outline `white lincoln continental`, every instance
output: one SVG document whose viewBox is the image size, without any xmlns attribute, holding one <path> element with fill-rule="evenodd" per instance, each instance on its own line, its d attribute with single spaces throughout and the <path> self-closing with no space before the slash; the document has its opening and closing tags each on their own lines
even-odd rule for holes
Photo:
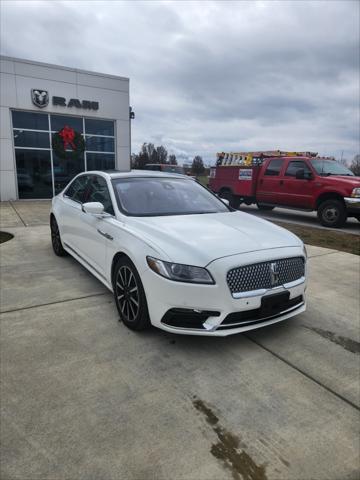
<svg viewBox="0 0 360 480">
<path fill-rule="evenodd" d="M 78 175 L 62 192 L 53 198 L 50 219 L 52 243 L 55 254 L 59 256 L 70 254 L 113 292 L 120 318 L 130 329 L 141 330 L 152 325 L 171 332 L 186 334 L 223 336 L 253 329 L 284 320 L 305 311 L 306 264 L 306 250 L 301 240 L 288 231 L 264 220 L 232 209 L 222 200 L 191 178 L 181 175 L 149 171 L 134 171 L 126 173 L 93 171 Z"/>
</svg>

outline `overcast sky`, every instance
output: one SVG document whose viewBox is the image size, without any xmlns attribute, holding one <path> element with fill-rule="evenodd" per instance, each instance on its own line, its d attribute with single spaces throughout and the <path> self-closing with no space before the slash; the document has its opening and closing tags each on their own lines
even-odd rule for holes
<svg viewBox="0 0 360 480">
<path fill-rule="evenodd" d="M 1 1 L 1 54 L 130 77 L 130 100 L 137 117 L 133 122 L 133 151 L 138 151 L 143 141 L 161 144 L 184 160 L 200 153 L 206 162 L 214 162 L 216 151 L 237 151 L 267 149 L 312 150 L 325 155 L 342 156 L 350 160 L 359 150 L 359 2 L 355 1 L 239 1 L 199 2 L 145 1 L 122 2 L 118 1 Z"/>
</svg>

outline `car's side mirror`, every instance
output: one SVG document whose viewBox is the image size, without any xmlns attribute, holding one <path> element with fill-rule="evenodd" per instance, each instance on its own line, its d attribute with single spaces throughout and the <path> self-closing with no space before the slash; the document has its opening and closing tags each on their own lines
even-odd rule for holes
<svg viewBox="0 0 360 480">
<path fill-rule="evenodd" d="M 313 174 L 309 171 L 305 172 L 304 173 L 304 178 L 308 180 L 311 180 L 313 178 Z"/>
<path fill-rule="evenodd" d="M 82 205 L 82 211 L 85 213 L 91 214 L 97 216 L 102 216 L 104 213 L 104 206 L 102 203 L 98 202 L 87 202 Z"/>
</svg>

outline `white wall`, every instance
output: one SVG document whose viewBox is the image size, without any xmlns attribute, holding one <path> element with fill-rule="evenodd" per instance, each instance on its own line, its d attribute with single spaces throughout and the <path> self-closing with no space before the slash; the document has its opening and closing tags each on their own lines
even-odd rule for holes
<svg viewBox="0 0 360 480">
<path fill-rule="evenodd" d="M 0 122 L 0 200 L 17 199 L 16 174 L 12 132 L 11 125 L 11 108 L 42 112 L 116 120 L 116 168 L 123 170 L 130 170 L 129 121 L 129 79 L 41 63 L 6 57 L 0 57 L 0 107 L 1 111 Z M 99 110 L 93 110 L 53 106 L 51 100 L 52 96 L 64 97 L 68 100 L 74 98 L 99 102 Z M 49 105 L 44 108 L 38 108 L 32 103 L 30 90 L 34 88 L 48 90 L 50 98 Z"/>
</svg>

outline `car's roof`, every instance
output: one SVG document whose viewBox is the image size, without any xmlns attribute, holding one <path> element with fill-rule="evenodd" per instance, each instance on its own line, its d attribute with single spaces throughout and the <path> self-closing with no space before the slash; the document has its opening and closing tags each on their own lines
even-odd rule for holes
<svg viewBox="0 0 360 480">
<path fill-rule="evenodd" d="M 167 172 L 147 170 L 132 170 L 128 171 L 108 170 L 103 170 L 101 171 L 88 171 L 83 173 L 90 174 L 104 174 L 108 175 L 111 179 L 122 178 L 134 178 L 149 177 L 168 178 L 172 178 L 176 177 L 180 178 L 191 179 L 191 177 L 181 174 L 171 172 Z"/>
</svg>

